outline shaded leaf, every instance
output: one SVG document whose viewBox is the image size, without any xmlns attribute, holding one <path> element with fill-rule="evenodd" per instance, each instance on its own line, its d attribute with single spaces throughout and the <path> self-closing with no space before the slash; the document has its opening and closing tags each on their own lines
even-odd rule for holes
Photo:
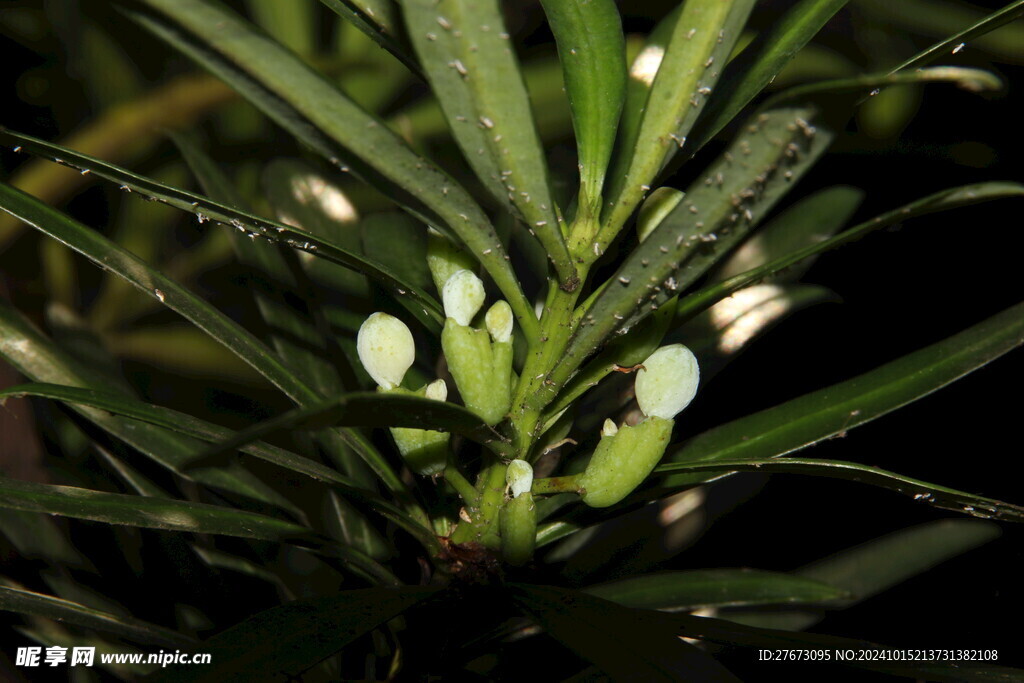
<svg viewBox="0 0 1024 683">
<path fill-rule="evenodd" d="M 200 447 L 200 443 L 174 435 L 161 428 L 117 417 L 98 409 L 80 407 L 75 410 L 102 429 L 135 448 L 159 464 L 188 479 L 256 500 L 260 500 L 290 510 L 297 515 L 302 514 L 288 500 L 237 465 L 189 474 L 182 472 L 181 465 Z M 118 382 L 111 381 L 108 375 L 96 367 L 73 359 L 60 350 L 11 307 L 4 299 L 0 299 L 0 354 L 20 372 L 33 380 L 80 387 L 102 387 L 107 391 L 120 387 Z"/>
<path fill-rule="evenodd" d="M 947 519 L 906 528 L 842 551 L 793 571 L 791 575 L 824 582 L 846 591 L 849 597 L 838 605 L 839 610 L 847 608 L 904 582 L 950 559 L 998 538 L 1001 533 L 1000 527 L 993 523 L 971 520 Z M 728 611 L 721 616 L 748 625 L 799 630 L 809 627 L 824 617 L 824 613 L 804 608 L 782 612 Z"/>
<path fill-rule="evenodd" d="M 857 240 L 871 232 L 913 218 L 936 212 L 998 199 L 1024 196 L 1024 185 L 1006 182 L 991 182 L 952 188 L 931 195 L 857 225 L 831 238 L 817 242 L 779 257 L 770 262 L 706 287 L 682 299 L 678 304 L 677 313 L 680 317 L 689 317 L 736 291 L 800 263 L 805 259 Z"/>
<path fill-rule="evenodd" d="M 838 600 L 848 596 L 846 591 L 823 581 L 782 573 L 747 569 L 709 569 L 655 573 L 614 581 L 582 589 L 587 593 L 629 607 L 677 611 L 712 606 L 716 607 L 762 605 L 781 605 L 789 603 L 818 603 Z"/>
<path fill-rule="evenodd" d="M 758 33 L 754 41 L 725 67 L 718 86 L 687 140 L 684 149 L 690 155 L 697 152 L 767 86 L 793 58 L 849 0 L 801 0 L 765 30 Z"/>
<path fill-rule="evenodd" d="M 172 647 L 186 647 L 196 643 L 193 639 L 171 630 L 130 617 L 112 614 L 98 610 L 67 600 L 26 590 L 0 586 L 0 611 L 7 611 L 30 616 L 51 619 L 88 629 L 114 634 L 136 642 Z"/>
<path fill-rule="evenodd" d="M 456 234 L 489 273 L 515 311 L 521 325 L 530 332 L 536 328 L 536 320 L 514 274 L 503 246 L 482 210 L 452 178 L 407 146 L 403 140 L 380 121 L 361 109 L 321 75 L 227 9 L 204 0 L 144 0 L 154 12 L 127 10 L 131 17 L 230 84 L 277 123 L 335 165 L 359 174 L 426 222 Z"/>
<path fill-rule="evenodd" d="M 443 321 L 443 314 L 437 301 L 379 263 L 375 263 L 324 238 L 291 226 L 244 212 L 200 195 L 173 188 L 127 170 L 54 144 L 0 127 L 0 140 L 29 152 L 55 160 L 59 159 L 61 164 L 81 170 L 120 184 L 128 191 L 134 192 L 196 215 L 201 222 L 212 221 L 299 249 L 363 273 L 379 282 L 401 302 L 420 320 L 429 326 Z"/>
<path fill-rule="evenodd" d="M 403 427 L 453 432 L 496 449 L 503 449 L 505 440 L 475 414 L 460 406 L 417 396 L 392 393 L 351 393 L 310 406 L 292 410 L 238 432 L 230 438 L 217 444 L 190 463 L 190 467 L 206 466 L 223 455 L 275 432 L 298 429 L 316 430 L 331 426 L 388 427 Z"/>
<path fill-rule="evenodd" d="M 173 500 L 103 492 L 73 487 L 31 483 L 2 478 L 0 482 L 0 506 L 18 510 L 46 513 L 112 524 L 155 529 L 224 535 L 273 541 L 320 544 L 318 537 L 310 529 L 293 523 L 259 514 L 227 507 Z"/>
<path fill-rule="evenodd" d="M 50 384 L 27 384 L 0 390 L 0 403 L 8 397 L 37 396 L 87 406 L 210 442 L 221 442 L 233 437 L 233 431 L 178 411 L 150 404 L 110 392 Z M 265 461 L 328 484 L 353 500 L 364 503 L 412 533 L 432 547 L 435 543 L 433 537 L 406 512 L 385 500 L 355 481 L 311 459 L 261 441 L 252 440 L 238 449 Z M 145 495 L 160 495 L 154 491 L 139 491 Z M 198 476 L 206 470 L 196 470 Z"/>
<path fill-rule="evenodd" d="M 449 123 L 449 127 L 465 158 L 494 198 L 522 217 L 545 247 L 562 283 L 570 282 L 576 274 L 565 244 L 549 181 L 544 152 L 534 123 L 524 82 L 497 0 L 410 0 L 403 8 L 411 40 Z"/>
<path fill-rule="evenodd" d="M 958 334 L 849 380 L 800 397 L 782 404 L 712 429 L 691 439 L 669 455 L 666 462 L 694 464 L 721 461 L 766 460 L 804 448 L 836 434 L 856 427 L 926 395 L 990 362 L 1024 342 L 1024 304 L 1018 304 Z M 695 484 L 707 480 L 706 474 L 674 474 L 662 480 L 661 485 L 673 488 Z"/>
<path fill-rule="evenodd" d="M 787 457 L 778 460 L 761 459 L 718 460 L 706 463 L 672 463 L 659 466 L 655 471 L 659 474 L 740 470 L 770 473 L 784 472 L 853 480 L 894 490 L 939 508 L 951 510 L 986 519 L 997 519 L 1003 521 L 1024 522 L 1024 507 L 945 487 L 897 474 L 875 467 L 850 462 Z"/>
<path fill-rule="evenodd" d="M 658 681 L 695 681 L 705 682 L 738 680 L 706 653 L 679 639 L 673 623 L 651 616 L 661 614 L 626 608 L 609 601 L 575 591 L 549 586 L 510 584 L 512 599 L 530 614 L 553 638 L 603 670 L 612 680 L 651 683 Z"/>
<path fill-rule="evenodd" d="M 397 3 L 392 0 L 319 0 L 326 6 L 358 29 L 405 64 L 413 73 L 420 74 L 420 68 L 414 57 L 402 24 Z"/>
<path fill-rule="evenodd" d="M 181 667 L 165 670 L 147 680 L 164 682 L 179 681 L 222 683 L 252 681 L 255 672 L 267 679 L 295 677 L 356 639 L 437 593 L 439 587 L 401 587 L 355 590 L 291 602 L 259 613 L 203 642 L 195 651 L 211 653 L 212 658 L 209 666 Z"/>
<path fill-rule="evenodd" d="M 716 269 L 712 276 L 712 281 L 720 281 L 762 265 L 796 251 L 806 246 L 824 241 L 836 233 L 853 216 L 864 197 L 864 192 L 854 187 L 839 185 L 821 190 L 799 200 L 769 221 L 752 235 Z M 778 281 L 796 281 L 813 262 L 808 258 L 774 279 Z"/>
</svg>

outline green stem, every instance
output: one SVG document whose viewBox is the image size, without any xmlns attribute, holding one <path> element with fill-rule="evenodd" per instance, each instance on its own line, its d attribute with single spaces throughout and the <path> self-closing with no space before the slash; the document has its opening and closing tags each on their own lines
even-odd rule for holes
<svg viewBox="0 0 1024 683">
<path fill-rule="evenodd" d="M 531 493 L 539 495 L 544 494 L 569 493 L 580 493 L 582 490 L 580 483 L 580 474 L 534 480 Z"/>
<path fill-rule="evenodd" d="M 491 539 L 486 534 L 496 520 L 504 499 L 506 465 L 502 461 L 495 459 L 492 463 L 482 470 L 479 477 L 479 492 L 476 498 L 476 504 L 467 511 L 472 521 L 460 524 L 453 533 L 451 537 L 452 543 L 463 544 L 471 542 L 484 543 Z"/>
<path fill-rule="evenodd" d="M 477 491 L 458 469 L 454 464 L 449 463 L 444 472 L 444 479 L 451 485 L 466 504 L 472 504 L 476 501 L 477 495 Z"/>
</svg>

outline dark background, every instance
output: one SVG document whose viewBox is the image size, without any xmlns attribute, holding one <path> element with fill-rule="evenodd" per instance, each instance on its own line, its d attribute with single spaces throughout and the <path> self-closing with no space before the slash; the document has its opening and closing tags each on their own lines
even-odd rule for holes
<svg viewBox="0 0 1024 683">
<path fill-rule="evenodd" d="M 760 340 L 709 384 L 686 415 L 694 425 L 712 426 L 848 378 L 965 329 L 1020 300 L 1021 199 L 1016 199 L 978 205 L 914 220 L 823 256 L 802 280 L 830 287 L 844 300 L 803 311 Z M 944 84 L 926 88 L 917 114 L 897 137 L 872 139 L 855 120 L 787 201 L 840 182 L 865 189 L 867 197 L 854 220 L 867 218 L 943 188 L 988 180 L 1021 180 L 1024 69 L 972 52 L 970 47 L 948 63 L 991 67 L 1007 81 L 1006 92 L 981 97 Z M 997 499 L 1024 503 L 1018 476 L 1022 355 L 1017 351 L 929 397 L 813 449 L 812 457 L 862 462 Z M 837 551 L 911 525 L 958 515 L 919 504 L 897 494 L 853 483 L 778 474 L 770 480 L 751 476 L 729 483 L 722 496 L 739 491 L 757 492 L 744 504 L 721 515 L 695 544 L 664 566 L 684 568 L 745 566 L 785 571 Z M 830 616 L 813 630 L 899 646 L 999 649 L 1002 663 L 1024 666 L 1019 643 L 1024 534 L 1018 526 L 1004 523 L 1002 538 L 850 609 Z M 57 140 L 91 117 L 90 104 L 58 38 L 50 34 L 31 49 L 0 35 L 3 126 Z M 87 16 L 126 39 L 121 46 L 153 81 L 191 67 L 101 4 L 85 3 Z M 178 402 L 200 395 L 203 402 L 236 400 L 238 412 L 271 413 L 284 407 L 279 398 L 248 392 L 248 400 L 230 399 L 239 387 L 214 389 L 141 368 L 129 368 L 143 374 L 148 396 Z M 28 236 L 0 258 L 0 278 L 20 308 L 30 313 L 44 301 L 36 276 L 37 238 Z M 820 680 L 837 676 L 836 668 L 753 663 L 753 653 L 738 652 L 724 661 L 747 679 Z M 863 65 L 872 62 L 872 45 L 857 37 L 859 16 L 844 10 L 817 40 Z M 84 222 L 101 228 L 110 221 L 110 189 L 95 185 L 63 207 Z M 292 145 L 277 131 L 258 145 L 228 145 L 221 152 L 227 164 L 253 154 L 269 158 Z M 627 32 L 646 32 L 667 3 L 650 3 L 650 7 L 623 6 Z M 536 6 L 522 6 L 520 34 L 531 45 L 547 40 Z M 238 273 L 228 269 L 201 279 L 205 295 L 218 296 Z M 48 92 L 34 98 L 25 93 L 25 74 L 33 72 L 49 79 Z M 787 2 L 763 2 L 754 20 L 766 26 Z M 246 321 L 253 308 L 224 298 L 216 303 Z M 166 144 L 136 169 L 141 172 L 176 152 Z M 82 265 L 82 298 L 88 300 L 98 279 Z M 5 177 L 24 160 L 5 150 L 0 155 Z M 34 567 L 9 557 L 11 570 L 28 576 Z M 920 49 L 933 42 L 926 37 L 903 35 Z M 12 632 L 0 628 L 0 642 L 22 642 Z M 684 187 L 688 171 L 668 183 Z M 974 6 L 998 8 L 1003 2 L 974 2 Z M 208 591 L 240 589 L 211 586 Z"/>
</svg>

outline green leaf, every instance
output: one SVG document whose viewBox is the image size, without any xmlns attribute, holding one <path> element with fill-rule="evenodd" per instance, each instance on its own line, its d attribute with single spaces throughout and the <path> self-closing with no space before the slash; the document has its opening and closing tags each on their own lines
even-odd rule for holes
<svg viewBox="0 0 1024 683">
<path fill-rule="evenodd" d="M 413 55 L 399 15 L 399 5 L 392 0 L 319 0 L 326 6 L 358 29 L 397 58 L 415 74 L 421 75 L 421 70 Z"/>
<path fill-rule="evenodd" d="M 298 515 L 300 511 L 285 498 L 238 465 L 187 474 L 180 467 L 201 447 L 200 443 L 169 433 L 164 429 L 114 416 L 101 409 L 78 407 L 76 411 L 109 433 L 135 448 L 154 461 L 187 479 L 287 509 Z M 102 387 L 108 391 L 120 386 L 103 371 L 74 359 L 60 350 L 11 307 L 4 299 L 0 299 L 0 355 L 24 375 L 37 381 L 91 388 Z"/>
<path fill-rule="evenodd" d="M 554 587 L 525 584 L 510 584 L 512 599 L 525 610 L 555 639 L 601 669 L 611 680 L 650 683 L 661 681 L 692 681 L 709 682 L 738 680 L 707 654 L 678 638 L 673 623 L 660 619 L 660 614 L 630 609 L 584 593 Z"/>
<path fill-rule="evenodd" d="M 145 403 L 117 393 L 50 384 L 35 383 L 15 386 L 0 391 L 0 404 L 9 397 L 36 396 L 86 406 L 210 442 L 223 442 L 235 436 L 233 431 L 172 409 Z M 433 547 L 434 538 L 406 512 L 385 500 L 359 483 L 311 459 L 261 441 L 254 440 L 238 447 L 241 451 L 286 469 L 328 484 L 354 501 L 364 503 Z M 200 449 L 192 449 L 193 456 Z M 197 470 L 198 475 L 206 470 Z"/>
<path fill-rule="evenodd" d="M 754 4 L 754 0 L 736 0 L 729 2 L 714 0 L 690 0 L 683 5 L 678 18 L 673 21 L 671 37 L 666 40 L 662 50 L 649 45 L 638 58 L 642 67 L 639 71 L 635 62 L 630 77 L 651 83 L 634 138 L 627 134 L 621 141 L 618 158 L 609 174 L 611 183 L 608 195 L 611 206 L 606 208 L 598 241 L 602 248 L 615 236 L 643 198 L 645 191 L 675 152 L 681 147 L 711 93 Z"/>
<path fill-rule="evenodd" d="M 840 185 L 823 189 L 796 202 L 773 218 L 750 237 L 716 269 L 712 276 L 712 281 L 720 281 L 762 265 L 811 244 L 819 243 L 835 234 L 853 216 L 864 197 L 864 191 L 848 186 Z M 814 261 L 807 259 L 773 280 L 792 282 L 797 280 Z"/>
<path fill-rule="evenodd" d="M 920 398 L 983 366 L 1024 342 L 1024 304 L 1018 304 L 958 334 L 854 378 L 712 429 L 689 440 L 667 458 L 669 463 L 708 464 L 718 461 L 763 461 L 807 447 L 841 432 L 847 431 Z M 706 480 L 705 474 L 674 474 L 662 480 L 660 485 L 672 488 L 696 484 Z"/>
<path fill-rule="evenodd" d="M 778 257 L 770 262 L 702 289 L 680 300 L 677 309 L 677 315 L 685 319 L 737 291 L 800 263 L 810 257 L 854 241 L 875 230 L 903 222 L 908 219 L 941 211 L 997 199 L 1024 196 L 1024 185 L 1006 182 L 990 182 L 952 188 L 931 195 L 857 225 L 835 236 Z"/>
<path fill-rule="evenodd" d="M 489 273 L 515 311 L 521 326 L 532 334 L 537 326 L 532 307 L 521 290 L 501 243 L 484 213 L 463 188 L 436 166 L 417 154 L 381 121 L 359 108 L 332 84 L 291 53 L 229 11 L 206 0 L 144 0 L 153 12 L 126 10 L 132 18 L 224 80 L 285 129 L 338 167 L 355 172 L 433 226 L 447 229 L 458 236 Z"/>
<path fill-rule="evenodd" d="M 575 269 L 563 239 L 559 216 L 551 192 L 544 152 L 533 119 L 525 86 L 497 0 L 409 0 L 403 7 L 410 37 L 463 155 L 493 197 L 521 217 L 545 247 L 562 283 L 571 283 L 575 277 Z"/>
<path fill-rule="evenodd" d="M 947 56 L 954 47 L 962 43 L 967 43 L 1011 22 L 1024 15 L 1024 0 L 1015 0 L 1004 7 L 986 16 L 967 28 L 951 36 L 940 41 L 896 67 L 893 71 L 906 71 L 924 66 Z"/>
<path fill-rule="evenodd" d="M 581 204 L 590 204 L 598 211 L 604 179 L 610 159 L 625 95 L 627 68 L 625 58 L 625 44 L 619 12 L 613 0 L 543 0 L 542 4 L 556 43 L 572 114 L 580 167 Z"/>
<path fill-rule="evenodd" d="M 747 569 L 708 569 L 657 573 L 624 579 L 586 588 L 584 592 L 630 607 L 676 611 L 712 607 L 765 605 L 783 605 L 789 603 L 818 603 L 839 600 L 849 595 L 846 591 L 823 581 L 781 573 Z"/>
<path fill-rule="evenodd" d="M 682 342 L 698 357 L 702 383 L 706 383 L 740 353 L 780 322 L 796 312 L 820 303 L 839 301 L 838 296 L 828 288 L 803 284 L 785 285 L 763 284 L 741 289 L 692 319 L 668 336 L 667 342 Z"/>
<path fill-rule="evenodd" d="M 945 487 L 897 474 L 875 467 L 850 462 L 787 457 L 779 460 L 767 459 L 753 459 L 719 460 L 703 463 L 671 463 L 660 466 L 654 471 L 659 474 L 707 472 L 754 471 L 769 473 L 779 472 L 792 473 L 852 480 L 894 490 L 939 508 L 960 512 L 984 519 L 996 519 L 1004 521 L 1024 522 L 1024 507 Z"/>
<path fill-rule="evenodd" d="M 316 6 L 309 2 L 281 3 L 276 0 L 248 0 L 247 4 L 250 12 L 258 24 L 272 36 L 290 49 L 302 56 L 310 56 L 315 52 L 316 32 Z"/>
<path fill-rule="evenodd" d="M 263 168 L 262 183 L 267 200 L 279 221 L 299 227 L 315 235 L 321 236 L 354 253 L 362 253 L 356 208 L 337 184 L 311 164 L 294 159 L 274 159 Z M 302 256 L 302 265 L 313 279 L 338 292 L 365 298 L 369 292 L 365 278 L 358 273 L 325 260 Z M 377 260 L 388 267 L 388 262 Z"/>
<path fill-rule="evenodd" d="M 950 559 L 998 538 L 1001 533 L 1000 527 L 994 523 L 959 519 L 946 519 L 906 528 L 842 551 L 793 571 L 791 575 L 826 583 L 847 592 L 849 597 L 838 605 L 838 610 L 850 607 L 921 574 Z M 722 616 L 746 625 L 772 627 L 782 619 L 794 630 L 803 630 L 825 617 L 821 611 L 795 608 L 784 612 L 729 611 Z"/>
<path fill-rule="evenodd" d="M 686 198 L 675 207 L 621 265 L 608 284 L 578 310 L 579 326 L 551 378 L 558 388 L 582 362 L 617 331 L 631 326 L 686 288 L 731 250 L 815 162 L 832 139 L 831 129 L 818 124 L 816 107 L 794 107 L 763 111 L 725 153 L 686 191 Z"/>
<path fill-rule="evenodd" d="M 136 642 L 179 648 L 192 646 L 196 643 L 193 639 L 172 630 L 129 617 L 112 614 L 56 597 L 25 590 L 0 586 L 0 610 L 36 617 L 51 619 L 88 629 L 114 634 Z"/>
<path fill-rule="evenodd" d="M 718 87 L 687 140 L 685 149 L 689 156 L 697 152 L 767 86 L 848 0 L 802 0 L 787 11 L 780 19 L 773 22 L 768 29 L 759 33 L 752 43 L 724 68 Z"/>
<path fill-rule="evenodd" d="M 427 263 L 427 231 L 424 225 L 408 215 L 395 212 L 369 214 L 360 223 L 360 229 L 364 254 L 404 274 L 407 279 L 416 286 L 425 290 L 431 286 L 432 280 Z"/>
<path fill-rule="evenodd" d="M 255 671 L 266 680 L 287 679 L 299 676 L 314 665 L 380 625 L 394 618 L 437 593 L 439 587 L 402 587 L 355 590 L 291 602 L 259 613 L 205 641 L 193 650 L 212 654 L 210 665 L 168 669 L 153 677 L 154 682 L 200 682 L 223 683 L 252 681 Z"/>
<path fill-rule="evenodd" d="M 314 403 L 321 400 L 319 395 L 307 385 L 268 348 L 238 324 L 184 288 L 93 231 L 15 188 L 0 183 L 0 209 L 12 214 L 44 233 L 67 244 L 104 268 L 119 275 L 190 321 L 244 360 L 300 405 Z M 343 432 L 346 441 L 392 491 L 403 492 L 405 487 L 388 463 L 366 438 L 355 432 Z"/>
<path fill-rule="evenodd" d="M 233 508 L 174 500 L 103 492 L 74 487 L 39 484 L 0 478 L 0 506 L 18 510 L 39 512 L 118 525 L 155 529 L 223 535 L 272 541 L 319 545 L 324 544 L 322 540 L 308 528 L 282 520 Z"/>
<path fill-rule="evenodd" d="M 288 225 L 247 213 L 202 196 L 165 185 L 127 170 L 54 144 L 0 127 L 0 141 L 80 170 L 120 184 L 125 191 L 141 194 L 179 209 L 195 214 L 200 222 L 211 221 L 296 248 L 362 273 L 376 280 L 415 316 L 428 327 L 437 325 L 444 319 L 440 304 L 428 294 L 407 282 L 381 264 L 373 262 L 322 237 Z"/>
<path fill-rule="evenodd" d="M 480 419 L 475 413 L 454 404 L 405 394 L 367 392 L 363 393 L 350 393 L 309 406 L 292 410 L 238 432 L 228 439 L 217 444 L 190 463 L 190 467 L 206 466 L 223 455 L 276 432 L 299 429 L 314 430 L 334 426 L 385 427 L 401 427 L 447 431 L 458 434 L 497 450 L 505 450 L 506 440 Z"/>
</svg>

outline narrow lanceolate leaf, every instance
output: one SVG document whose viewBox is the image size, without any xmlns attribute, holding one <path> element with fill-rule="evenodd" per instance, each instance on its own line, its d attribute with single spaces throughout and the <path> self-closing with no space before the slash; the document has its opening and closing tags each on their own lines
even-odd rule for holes
<svg viewBox="0 0 1024 683">
<path fill-rule="evenodd" d="M 0 391 L 0 406 L 7 398 L 29 396 L 53 399 L 80 406 L 86 406 L 209 442 L 223 442 L 235 436 L 233 431 L 175 410 L 143 402 L 114 392 L 44 383 L 35 383 L 15 386 Z M 261 441 L 251 441 L 238 448 L 243 452 L 281 467 L 331 485 L 348 498 L 365 504 L 423 540 L 423 529 L 406 512 L 367 489 L 361 484 L 309 458 Z M 191 450 L 193 455 L 201 450 L 198 443 Z M 196 470 L 197 479 L 207 470 Z"/>
<path fill-rule="evenodd" d="M 1024 507 L 911 478 L 878 468 L 849 462 L 787 457 L 779 460 L 767 459 L 751 459 L 720 460 L 698 463 L 673 463 L 660 466 L 655 471 L 662 474 L 681 473 L 747 471 L 792 473 L 857 481 L 893 490 L 936 507 L 960 512 L 984 519 L 997 519 L 1003 521 L 1024 522 Z"/>
<path fill-rule="evenodd" d="M 584 592 L 629 607 L 675 611 L 712 607 L 797 604 L 830 602 L 849 597 L 846 591 L 823 582 L 783 573 L 745 569 L 708 569 L 657 573 L 615 581 L 585 588 Z"/>
<path fill-rule="evenodd" d="M 47 485 L 2 478 L 0 482 L 0 506 L 18 510 L 39 512 L 117 525 L 166 530 L 213 534 L 276 541 L 321 545 L 323 540 L 308 528 L 282 520 L 233 508 L 174 500 L 110 493 L 74 487 Z"/>
<path fill-rule="evenodd" d="M 292 602 L 261 612 L 194 647 L 194 652 L 206 652 L 212 655 L 210 665 L 187 667 L 173 667 L 166 669 L 152 679 L 161 683 L 179 682 L 242 683 L 253 680 L 254 671 L 269 679 L 295 679 L 324 659 L 370 631 L 436 594 L 439 587 L 403 587 L 375 588 L 349 591 Z"/>
<path fill-rule="evenodd" d="M 305 383 L 266 346 L 241 326 L 179 284 L 160 273 L 94 231 L 14 188 L 0 183 L 0 208 L 78 251 L 100 266 L 118 275 L 194 324 L 241 358 L 300 405 L 321 401 L 319 394 Z M 344 432 L 345 440 L 392 491 L 403 492 L 405 487 L 389 464 L 365 437 L 355 432 Z M 77 383 L 25 373 L 37 380 L 69 384 Z"/>
<path fill-rule="evenodd" d="M 619 149 L 620 154 L 610 173 L 609 206 L 605 207 L 599 239 L 603 246 L 615 236 L 643 198 L 646 190 L 670 158 L 681 147 L 711 93 L 754 4 L 753 0 L 722 2 L 718 0 L 691 0 L 685 3 L 661 54 L 650 54 L 651 65 L 642 77 L 653 79 L 634 140 L 625 139 Z"/>
<path fill-rule="evenodd" d="M 315 234 L 286 224 L 257 216 L 197 194 L 171 187 L 119 167 L 54 144 L 0 127 L 0 141 L 19 149 L 51 159 L 58 163 L 75 168 L 84 173 L 90 173 L 119 184 L 127 192 L 133 192 L 194 214 L 201 223 L 210 221 L 229 226 L 259 238 L 265 238 L 325 259 L 364 274 L 378 282 L 413 314 L 427 325 L 435 325 L 444 320 L 439 304 L 428 294 L 382 264 L 374 262 L 324 236 Z"/>
<path fill-rule="evenodd" d="M 172 630 L 129 617 L 121 616 L 94 609 L 78 603 L 56 597 L 25 590 L 0 586 L 0 610 L 25 615 L 55 620 L 84 628 L 113 634 L 137 642 L 170 647 L 185 647 L 196 644 L 193 639 Z"/>
<path fill-rule="evenodd" d="M 680 639 L 674 623 L 660 617 L 658 613 L 631 609 L 585 593 L 550 586 L 511 584 L 513 600 L 539 623 L 552 637 L 601 669 L 611 680 L 641 683 L 680 681 L 707 682 L 731 682 L 739 680 L 714 660 L 710 655 Z"/>
<path fill-rule="evenodd" d="M 572 114 L 580 170 L 581 204 L 590 204 L 598 215 L 601 192 L 612 151 L 625 95 L 626 77 L 625 44 L 619 12 L 613 0 L 543 0 L 542 4 L 557 46 Z"/>
<path fill-rule="evenodd" d="M 840 230 L 854 213 L 863 200 L 865 192 L 853 187 L 840 185 L 821 190 L 798 201 L 780 213 L 753 234 L 715 270 L 711 277 L 712 281 L 720 281 L 757 267 L 810 245 L 824 241 Z M 808 259 L 772 279 L 776 282 L 795 282 L 811 266 L 812 260 Z"/>
<path fill-rule="evenodd" d="M 689 317 L 718 301 L 743 288 L 772 276 L 819 254 L 857 240 L 875 230 L 893 225 L 908 219 L 936 212 L 998 199 L 1024 196 L 1024 185 L 1005 182 L 991 182 L 953 188 L 929 196 L 855 226 L 833 237 L 796 250 L 757 267 L 700 290 L 680 301 L 676 313 L 682 317 Z"/>
<path fill-rule="evenodd" d="M 533 310 L 522 291 L 503 246 L 485 214 L 462 187 L 431 162 L 415 153 L 400 137 L 379 120 L 360 108 L 328 81 L 297 57 L 230 11 L 207 0 L 144 0 L 143 4 L 153 11 L 125 10 L 135 20 L 221 78 L 286 130 L 337 166 L 360 175 L 427 222 L 457 235 L 486 269 L 515 311 L 521 326 L 530 334 L 538 327 Z"/>
<path fill-rule="evenodd" d="M 115 416 L 100 408 L 81 406 L 76 411 L 105 431 L 135 448 L 154 461 L 187 479 L 281 507 L 301 514 L 289 501 L 238 465 L 188 474 L 183 472 L 181 465 L 201 447 L 201 442 L 177 436 L 161 428 Z M 36 381 L 90 388 L 101 388 L 107 391 L 119 389 L 119 385 L 105 373 L 75 359 L 60 350 L 4 300 L 0 298 L 0 355 L 24 375 Z"/>
<path fill-rule="evenodd" d="M 905 71 L 921 67 L 948 56 L 955 46 L 969 42 L 994 30 L 1024 15 L 1024 0 L 1017 0 L 1008 4 L 1002 8 L 986 16 L 971 26 L 935 44 L 896 67 L 893 71 Z"/>
<path fill-rule="evenodd" d="M 310 406 L 292 410 L 238 432 L 229 439 L 219 443 L 190 463 L 190 467 L 202 466 L 217 456 L 232 451 L 277 432 L 296 429 L 315 430 L 333 426 L 370 427 L 403 427 L 453 432 L 498 450 L 503 449 L 505 443 L 500 435 L 487 425 L 474 413 L 454 404 L 415 396 L 392 393 L 368 393 L 351 393 Z"/>
<path fill-rule="evenodd" d="M 799 311 L 821 303 L 839 301 L 839 297 L 831 290 L 816 285 L 798 284 L 781 285 L 764 284 L 743 288 L 692 319 L 669 335 L 667 341 L 684 343 L 698 357 L 702 380 L 705 383 L 740 353 L 780 322 Z"/>
<path fill-rule="evenodd" d="M 727 124 L 755 97 L 768 85 L 789 62 L 847 2 L 849 0 L 801 0 L 766 30 L 759 33 L 752 43 L 725 67 L 716 91 L 691 132 L 684 149 L 690 155 L 695 153 Z"/>
<path fill-rule="evenodd" d="M 393 0 L 319 0 L 325 5 L 341 17 L 351 23 L 366 35 L 397 58 L 414 73 L 420 74 L 420 68 L 414 57 L 402 24 L 398 4 Z"/>
<path fill-rule="evenodd" d="M 819 124 L 817 108 L 809 105 L 767 110 L 757 116 L 730 148 L 686 191 L 686 196 L 632 253 L 608 282 L 608 286 L 581 308 L 579 326 L 552 378 L 556 388 L 590 355 L 616 332 L 631 327 L 686 288 L 745 237 L 754 226 L 822 154 L 832 138 L 831 128 Z"/>
<path fill-rule="evenodd" d="M 860 376 L 715 428 L 691 439 L 670 455 L 667 462 L 693 464 L 727 460 L 732 462 L 765 460 L 793 452 L 858 426 L 922 397 L 983 366 L 1024 342 L 1024 304 L 1018 304 L 954 336 L 896 360 Z M 674 488 L 706 481 L 707 476 L 696 474 L 674 474 L 661 481 L 662 485 Z"/>
<path fill-rule="evenodd" d="M 404 4 L 404 13 L 411 39 L 447 118 L 454 137 L 467 160 L 493 196 L 516 212 L 537 236 L 547 251 L 564 286 L 574 287 L 575 270 L 563 239 L 559 216 L 552 197 L 544 153 L 533 119 L 523 78 L 497 0 L 412 0 Z"/>
<path fill-rule="evenodd" d="M 814 562 L 791 572 L 790 576 L 826 583 L 844 591 L 847 595 L 837 606 L 840 610 L 852 606 L 927 571 L 948 560 L 998 538 L 1002 534 L 999 525 L 975 520 L 945 519 L 900 530 Z M 722 615 L 743 624 L 773 628 L 777 623 L 796 630 L 804 630 L 825 617 L 824 610 L 805 606 L 771 612 L 732 610 Z"/>
</svg>

